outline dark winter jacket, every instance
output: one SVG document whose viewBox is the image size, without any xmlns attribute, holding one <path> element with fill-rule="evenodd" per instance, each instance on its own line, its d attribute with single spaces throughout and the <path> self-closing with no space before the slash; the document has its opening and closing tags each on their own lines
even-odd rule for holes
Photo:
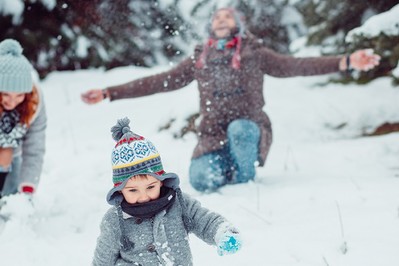
<svg viewBox="0 0 399 266">
<path fill-rule="evenodd" d="M 121 85 L 109 88 L 111 101 L 126 98 L 132 98 L 180 89 L 197 79 L 200 96 L 200 109 L 201 121 L 198 128 L 198 136 L 199 140 L 193 154 L 193 159 L 207 153 L 220 149 L 227 144 L 226 130 L 230 122 L 237 119 L 248 119 L 257 123 L 261 130 L 261 139 L 259 145 L 259 164 L 264 165 L 272 140 L 271 122 L 263 109 L 265 103 L 263 95 L 263 76 L 267 74 L 278 77 L 300 76 L 325 74 L 339 71 L 339 61 L 341 57 L 297 58 L 277 53 L 267 48 L 254 38 L 243 38 L 241 53 L 241 65 L 239 69 L 234 69 L 231 65 L 232 51 L 219 51 L 214 48 L 209 48 L 205 67 L 197 69 L 196 64 L 202 51 L 202 47 L 197 47 L 193 56 L 186 59 L 171 70 L 155 75 L 143 78 Z"/>
<path fill-rule="evenodd" d="M 118 214 L 117 207 L 112 207 L 105 215 L 101 224 L 101 233 L 98 238 L 92 266 L 132 265 L 140 265 L 144 266 L 161 265 L 182 265 L 186 266 L 193 265 L 191 252 L 188 240 L 188 233 L 193 233 L 208 244 L 214 245 L 218 242 L 217 238 L 221 231 L 231 229 L 236 230 L 221 216 L 202 207 L 198 201 L 185 194 L 180 193 L 178 196 L 184 198 L 175 200 L 173 205 L 157 214 L 151 219 L 145 219 L 133 217 L 123 212 L 123 219 L 119 219 Z M 132 244 L 132 248 L 128 250 L 123 249 L 120 242 L 122 229 L 119 223 L 121 221 L 123 224 L 125 235 Z M 186 225 L 182 216 L 188 217 L 191 221 L 190 225 Z"/>
</svg>

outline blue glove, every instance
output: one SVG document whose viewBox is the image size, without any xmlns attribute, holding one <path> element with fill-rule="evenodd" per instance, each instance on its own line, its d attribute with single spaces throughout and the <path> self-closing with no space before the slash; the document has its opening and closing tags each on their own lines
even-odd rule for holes
<svg viewBox="0 0 399 266">
<path fill-rule="evenodd" d="M 222 256 L 226 254 L 233 254 L 237 252 L 241 247 L 241 242 L 242 242 L 239 234 L 237 231 L 229 230 L 222 235 L 222 236 L 219 241 L 217 246 L 218 250 L 217 251 L 220 256 Z"/>
</svg>

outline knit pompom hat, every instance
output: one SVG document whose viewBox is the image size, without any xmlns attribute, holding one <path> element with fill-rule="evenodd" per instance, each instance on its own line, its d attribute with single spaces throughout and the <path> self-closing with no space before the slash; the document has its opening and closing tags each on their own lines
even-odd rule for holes
<svg viewBox="0 0 399 266">
<path fill-rule="evenodd" d="M 28 93 L 32 91 L 32 85 L 33 87 L 31 72 L 33 68 L 25 56 L 21 55 L 23 50 L 20 44 L 16 40 L 10 39 L 6 39 L 0 43 L 0 92 Z"/>
<path fill-rule="evenodd" d="M 114 187 L 109 192 L 107 196 L 108 203 L 112 205 L 118 205 L 123 199 L 123 195 L 118 192 L 123 189 L 130 178 L 139 175 L 148 174 L 163 182 L 164 186 L 177 190 L 179 186 L 179 179 L 177 175 L 173 173 L 167 173 L 164 171 L 160 156 L 154 145 L 147 139 L 142 136 L 136 134 L 131 131 L 129 126 L 130 120 L 126 117 L 118 120 L 116 125 L 111 128 L 113 139 L 117 142 L 112 151 L 112 160 L 113 181 Z"/>
</svg>

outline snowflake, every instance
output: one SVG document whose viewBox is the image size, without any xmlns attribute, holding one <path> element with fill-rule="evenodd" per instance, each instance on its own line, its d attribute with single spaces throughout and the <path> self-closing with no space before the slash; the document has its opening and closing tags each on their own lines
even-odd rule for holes
<svg viewBox="0 0 399 266">
<path fill-rule="evenodd" d="M 149 147 L 144 143 L 135 143 L 134 148 L 134 150 L 135 154 L 139 157 L 143 157 L 148 155 L 149 153 Z"/>
<path fill-rule="evenodd" d="M 135 156 L 133 150 L 129 147 L 131 146 L 125 146 L 125 145 L 120 149 L 119 153 L 120 159 L 124 161 L 125 162 L 129 162 L 133 160 Z"/>
</svg>

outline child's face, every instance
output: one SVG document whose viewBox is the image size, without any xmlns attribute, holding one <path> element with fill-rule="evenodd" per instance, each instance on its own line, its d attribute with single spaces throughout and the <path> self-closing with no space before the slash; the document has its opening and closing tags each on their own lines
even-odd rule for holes
<svg viewBox="0 0 399 266">
<path fill-rule="evenodd" d="M 126 201 L 131 204 L 148 202 L 152 200 L 158 199 L 160 195 L 160 189 L 162 185 L 162 182 L 150 175 L 139 175 L 141 176 L 136 176 L 129 179 L 125 187 L 121 191 Z"/>
</svg>

